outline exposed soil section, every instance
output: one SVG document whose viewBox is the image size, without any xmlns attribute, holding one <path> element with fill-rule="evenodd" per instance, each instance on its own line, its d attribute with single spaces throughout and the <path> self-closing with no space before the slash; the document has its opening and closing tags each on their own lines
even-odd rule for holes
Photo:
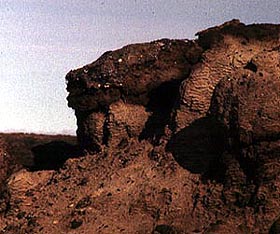
<svg viewBox="0 0 280 234">
<path fill-rule="evenodd" d="M 178 92 L 181 81 L 187 78 L 191 71 L 192 64 L 196 63 L 200 58 L 202 50 L 195 42 L 186 40 L 175 40 L 164 39 L 153 42 L 126 46 L 122 49 L 111 52 L 107 52 L 96 61 L 80 69 L 68 73 L 66 79 L 68 83 L 67 88 L 69 92 L 68 101 L 68 105 L 74 109 L 76 113 L 78 124 L 78 129 L 77 134 L 80 144 L 91 151 L 100 151 L 103 145 L 116 145 L 121 141 L 131 137 L 139 137 L 144 140 L 148 138 L 158 141 L 164 130 L 165 125 L 169 123 L 173 106 L 178 96 Z M 125 116 L 135 115 L 130 121 L 123 119 L 122 123 L 117 122 L 118 126 L 117 130 L 113 118 L 118 116 L 126 118 L 118 114 L 119 110 Z M 119 103 L 117 107 L 115 103 Z"/>
<path fill-rule="evenodd" d="M 184 233 L 222 234 L 227 233 L 280 233 L 280 194 L 280 26 L 271 24 L 247 25 L 234 20 L 198 33 L 198 39 L 192 41 L 164 39 L 148 43 L 130 45 L 118 50 L 107 52 L 94 62 L 67 74 L 68 105 L 75 110 L 78 126 L 77 135 L 79 147 L 68 138 L 58 137 L 52 141 L 34 145 L 26 144 L 26 136 L 22 137 L 15 152 L 13 145 L 16 141 L 6 138 L 0 152 L 3 163 L 0 181 L 3 185 L 2 189 L 0 227 L 1 233 L 17 234 L 24 233 L 92 233 L 97 234 L 126 233 L 151 234 Z M 9 173 L 7 168 L 12 165 L 7 158 L 16 158 L 17 169 Z M 5 144 L 10 148 L 9 154 L 5 154 Z M 28 154 L 16 154 L 28 150 Z"/>
</svg>

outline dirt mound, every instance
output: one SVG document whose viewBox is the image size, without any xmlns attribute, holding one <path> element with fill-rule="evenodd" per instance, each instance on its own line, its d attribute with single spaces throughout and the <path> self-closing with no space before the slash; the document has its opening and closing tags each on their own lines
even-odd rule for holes
<svg viewBox="0 0 280 234">
<path fill-rule="evenodd" d="M 38 149 L 50 155 L 50 161 L 38 161 L 50 164 L 49 170 L 32 171 L 23 169 L 10 176 L 6 185 L 9 196 L 7 209 L 2 214 L 1 221 L 2 233 L 155 233 L 273 233 L 277 233 L 279 224 L 280 196 L 279 172 L 280 138 L 280 26 L 267 24 L 255 25 L 245 25 L 236 20 L 198 33 L 198 39 L 193 41 L 164 39 L 149 43 L 130 45 L 118 50 L 105 53 L 96 61 L 67 75 L 68 104 L 75 110 L 78 126 L 78 141 L 87 154 L 72 158 L 74 149 L 65 144 L 49 144 Z M 56 148 L 63 150 L 57 161 L 52 150 Z"/>
</svg>

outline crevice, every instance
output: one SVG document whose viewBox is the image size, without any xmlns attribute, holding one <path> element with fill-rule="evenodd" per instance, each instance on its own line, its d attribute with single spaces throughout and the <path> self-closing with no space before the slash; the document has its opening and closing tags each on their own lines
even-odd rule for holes
<svg viewBox="0 0 280 234">
<path fill-rule="evenodd" d="M 165 127 L 171 122 L 171 115 L 174 105 L 178 98 L 179 88 L 182 80 L 173 80 L 161 84 L 159 87 L 151 91 L 149 95 L 149 101 L 147 106 L 147 110 L 153 114 L 149 118 L 144 128 L 139 137 L 140 140 L 146 139 L 150 140 L 153 144 L 158 144 L 160 139 L 164 134 Z"/>
</svg>

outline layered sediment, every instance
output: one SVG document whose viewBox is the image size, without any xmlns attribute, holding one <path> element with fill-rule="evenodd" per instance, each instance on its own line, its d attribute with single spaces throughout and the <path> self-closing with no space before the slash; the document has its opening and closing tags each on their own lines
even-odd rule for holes
<svg viewBox="0 0 280 234">
<path fill-rule="evenodd" d="M 246 25 L 236 20 L 199 32 L 196 40 L 175 40 L 163 39 L 148 43 L 129 45 L 115 51 L 107 52 L 94 62 L 67 74 L 68 105 L 75 110 L 78 125 L 77 136 L 85 155 L 68 159 L 63 153 L 63 163 L 59 169 L 41 172 L 38 168 L 33 172 L 22 170 L 8 179 L 7 190 L 11 195 L 4 218 L 3 230 L 7 233 L 90 233 L 139 233 L 278 233 L 280 209 L 280 177 L 280 26 L 269 24 Z M 20 178 L 26 178 L 19 184 Z"/>
<path fill-rule="evenodd" d="M 90 146 L 97 145 L 99 150 L 104 146 L 117 150 L 122 142 L 128 142 L 130 138 L 136 138 L 141 143 L 145 138 L 153 145 L 154 150 L 162 153 L 171 152 L 175 160 L 185 169 L 194 174 L 199 174 L 202 185 L 197 186 L 198 190 L 193 215 L 211 217 L 206 223 L 214 217 L 221 217 L 227 214 L 234 220 L 243 215 L 244 220 L 248 217 L 254 217 L 254 222 L 247 220 L 248 228 L 260 231 L 269 226 L 271 220 L 277 217 L 279 210 L 274 207 L 280 205 L 278 194 L 280 188 L 275 183 L 278 179 L 279 166 L 280 100 L 280 85 L 279 81 L 280 67 L 280 55 L 279 51 L 280 29 L 279 25 L 245 25 L 236 20 L 197 33 L 198 39 L 192 41 L 182 40 L 160 40 L 149 44 L 131 45 L 119 50 L 107 53 L 95 62 L 67 75 L 69 96 L 69 106 L 75 109 L 78 122 L 78 136 L 80 141 Z M 84 89 L 77 98 L 71 88 L 83 87 Z M 213 188 L 213 197 L 206 191 L 217 182 L 221 187 Z M 207 203 L 216 203 L 220 205 L 214 208 Z"/>
</svg>

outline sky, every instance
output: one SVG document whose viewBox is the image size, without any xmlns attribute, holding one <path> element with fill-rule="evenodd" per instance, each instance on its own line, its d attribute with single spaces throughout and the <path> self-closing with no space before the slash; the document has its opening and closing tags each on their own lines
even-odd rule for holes
<svg viewBox="0 0 280 234">
<path fill-rule="evenodd" d="M 92 62 L 105 52 L 119 48 L 132 43 L 145 42 L 163 38 L 193 39 L 196 32 L 220 24 L 236 17 L 246 24 L 255 23 L 280 23 L 280 0 L 274 0 L 183 0 L 61 0 L 0 0 L 0 132 L 27 132 L 51 134 L 76 134 L 76 122 L 74 111 L 67 106 L 65 76 L 70 69 L 75 69 Z"/>
</svg>

